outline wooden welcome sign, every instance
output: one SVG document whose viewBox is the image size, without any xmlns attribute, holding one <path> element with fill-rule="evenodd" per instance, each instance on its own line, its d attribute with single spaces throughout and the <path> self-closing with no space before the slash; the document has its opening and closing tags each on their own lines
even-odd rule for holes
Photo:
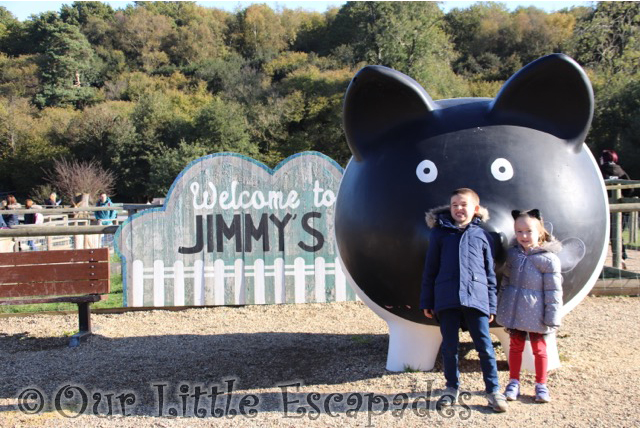
<svg viewBox="0 0 640 428">
<path fill-rule="evenodd" d="M 305 152 L 287 158 L 273 170 L 256 160 L 234 153 L 223 153 L 206 156 L 190 163 L 175 180 L 169 191 L 163 207 L 146 210 L 133 216 L 122 225 L 116 236 L 117 249 L 122 258 L 125 306 L 177 306 L 267 304 L 345 301 L 356 299 L 355 293 L 348 286 L 337 258 L 333 226 L 335 200 L 343 170 L 336 162 L 318 152 Z"/>
</svg>

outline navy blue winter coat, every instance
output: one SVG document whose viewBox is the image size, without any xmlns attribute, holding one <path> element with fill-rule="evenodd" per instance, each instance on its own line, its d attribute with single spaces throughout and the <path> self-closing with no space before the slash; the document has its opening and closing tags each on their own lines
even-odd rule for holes
<svg viewBox="0 0 640 428">
<path fill-rule="evenodd" d="M 492 250 L 492 239 L 488 233 L 480 227 L 483 219 L 488 219 L 488 211 L 482 207 L 468 226 L 463 230 L 456 227 L 447 206 L 437 208 L 427 213 L 427 223 L 431 229 L 428 248 L 423 275 L 420 303 L 420 309 L 431 309 L 437 312 L 450 308 L 467 307 L 475 308 L 488 315 L 496 313 L 497 291 Z"/>
</svg>

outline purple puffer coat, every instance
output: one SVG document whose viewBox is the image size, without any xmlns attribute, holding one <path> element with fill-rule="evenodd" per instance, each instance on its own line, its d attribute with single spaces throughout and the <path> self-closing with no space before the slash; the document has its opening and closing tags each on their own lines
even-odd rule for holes
<svg viewBox="0 0 640 428">
<path fill-rule="evenodd" d="M 498 298 L 498 305 L 496 321 L 506 328 L 544 334 L 552 332 L 560 325 L 562 301 L 562 280 L 560 260 L 556 254 L 562 247 L 558 241 L 553 240 L 526 252 L 517 244 L 509 249 Z"/>
</svg>

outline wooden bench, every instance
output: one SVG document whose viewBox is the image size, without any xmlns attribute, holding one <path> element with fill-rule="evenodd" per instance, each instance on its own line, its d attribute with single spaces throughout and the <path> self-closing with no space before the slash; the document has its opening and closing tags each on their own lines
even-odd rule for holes
<svg viewBox="0 0 640 428">
<path fill-rule="evenodd" d="M 81 340 L 91 334 L 90 303 L 106 299 L 110 289 L 109 252 L 107 248 L 93 249 L 45 251 L 9 253 L 0 253 L 0 301 L 0 305 L 34 304 L 58 302 L 69 302 L 78 304 L 79 332 L 71 337 L 69 347 L 77 347 Z"/>
</svg>

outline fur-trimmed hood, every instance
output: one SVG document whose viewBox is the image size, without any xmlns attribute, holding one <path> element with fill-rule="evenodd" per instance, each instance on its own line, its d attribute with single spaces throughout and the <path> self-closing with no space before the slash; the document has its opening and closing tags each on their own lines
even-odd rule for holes
<svg viewBox="0 0 640 428">
<path fill-rule="evenodd" d="M 437 223 L 438 219 L 441 214 L 446 213 L 450 215 L 450 205 L 445 205 L 434 208 L 427 212 L 425 217 L 426 223 L 429 228 L 433 228 Z M 479 219 L 484 222 L 489 221 L 489 213 L 488 209 L 480 205 L 478 213 L 476 213 L 474 217 Z"/>
</svg>

